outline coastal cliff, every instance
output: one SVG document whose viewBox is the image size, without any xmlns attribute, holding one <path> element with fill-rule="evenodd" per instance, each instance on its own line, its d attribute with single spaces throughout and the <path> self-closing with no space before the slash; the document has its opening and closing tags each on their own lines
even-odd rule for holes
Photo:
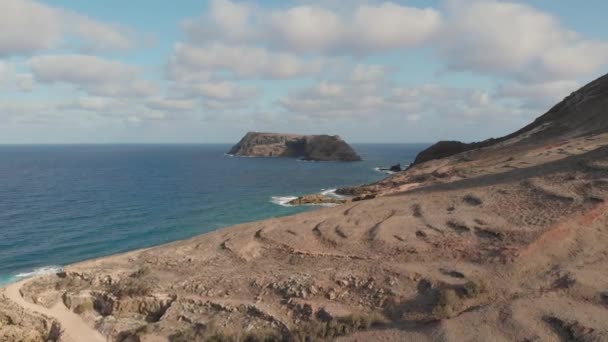
<svg viewBox="0 0 608 342">
<path fill-rule="evenodd" d="M 285 157 L 300 158 L 304 160 L 319 161 L 357 161 L 361 160 L 360 156 L 355 152 L 353 148 L 338 136 L 320 135 L 303 135 L 255 132 L 248 132 L 229 152 L 230 155 L 261 157 Z"/>
<path fill-rule="evenodd" d="M 605 111 L 608 105 L 608 75 L 604 75 L 574 92 L 553 107 L 549 111 L 521 129 L 508 135 L 498 138 L 491 138 L 480 142 L 466 143 L 455 141 L 439 141 L 418 154 L 412 166 L 432 160 L 444 158 L 465 152 L 492 146 L 511 140 L 523 140 L 537 144 L 551 139 L 562 138 L 570 138 L 578 136 L 601 133 L 608 130 L 608 118 Z"/>
<path fill-rule="evenodd" d="M 77 332 L 64 315 L 50 315 L 48 322 L 16 309 L 34 306 L 38 312 L 51 308 L 72 311 L 79 322 L 115 341 L 424 341 L 608 341 L 608 287 L 608 223 L 608 77 L 604 77 L 577 92 L 529 126 L 490 145 L 438 159 L 426 161 L 371 185 L 349 189 L 359 199 L 329 208 L 229 227 L 173 243 L 66 266 L 64 272 L 31 279 L 0 294 L 0 342 L 29 332 L 36 335 L 27 341 L 42 341 L 53 332 L 50 319 L 57 319 L 64 335 Z"/>
</svg>

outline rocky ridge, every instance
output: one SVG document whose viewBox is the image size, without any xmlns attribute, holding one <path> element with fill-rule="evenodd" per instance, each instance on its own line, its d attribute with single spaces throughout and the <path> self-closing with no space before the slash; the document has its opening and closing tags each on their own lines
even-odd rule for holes
<svg viewBox="0 0 608 342">
<path fill-rule="evenodd" d="M 512 140 L 519 140 L 518 143 L 528 143 L 532 142 L 537 144 L 549 140 L 559 138 L 572 138 L 583 135 L 605 132 L 608 128 L 608 119 L 604 110 L 608 107 L 608 75 L 604 75 L 574 92 L 530 124 L 515 132 L 500 138 L 492 138 L 479 142 L 465 143 L 457 141 L 441 141 L 431 146 L 418 154 L 412 166 L 431 160 L 443 158 L 473 150 L 488 147 Z"/>
</svg>

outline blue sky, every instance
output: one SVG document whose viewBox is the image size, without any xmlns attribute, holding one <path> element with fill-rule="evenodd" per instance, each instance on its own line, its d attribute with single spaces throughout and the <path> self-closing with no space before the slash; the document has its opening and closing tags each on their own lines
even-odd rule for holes
<svg viewBox="0 0 608 342">
<path fill-rule="evenodd" d="M 409 1 L 307 0 L 281 1 L 198 0 L 162 1 L 2 0 L 0 8 L 0 82 L 0 143 L 181 143 L 236 142 L 247 130 L 339 134 L 352 142 L 430 142 L 442 139 L 477 140 L 505 134 L 525 125 L 578 87 L 608 72 L 608 27 L 602 15 L 608 12 L 608 2 L 596 0 L 586 1 L 583 7 L 573 2 L 541 0 L 519 1 L 475 0 Z"/>
</svg>

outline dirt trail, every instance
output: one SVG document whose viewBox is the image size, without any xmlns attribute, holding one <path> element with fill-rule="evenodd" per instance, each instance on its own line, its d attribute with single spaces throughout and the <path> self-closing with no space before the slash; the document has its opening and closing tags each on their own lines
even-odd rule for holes
<svg viewBox="0 0 608 342">
<path fill-rule="evenodd" d="M 10 285 L 5 288 L 5 296 L 15 303 L 27 310 L 53 318 L 58 321 L 63 332 L 61 339 L 62 342 L 80 342 L 84 341 L 91 342 L 106 342 L 107 340 L 97 331 L 89 326 L 77 315 L 66 308 L 63 303 L 59 302 L 50 309 L 27 301 L 23 298 L 20 292 L 21 287 L 30 280 L 25 280 Z"/>
</svg>

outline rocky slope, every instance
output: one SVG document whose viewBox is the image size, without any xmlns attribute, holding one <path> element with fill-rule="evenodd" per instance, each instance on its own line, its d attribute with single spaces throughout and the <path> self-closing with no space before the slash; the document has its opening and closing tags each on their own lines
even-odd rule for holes
<svg viewBox="0 0 608 342">
<path fill-rule="evenodd" d="M 454 141 L 441 141 L 419 153 L 414 163 L 404 172 L 397 173 L 374 184 L 338 189 L 338 194 L 359 196 L 369 194 L 379 195 L 426 185 L 449 182 L 478 175 L 482 173 L 499 173 L 512 169 L 525 167 L 544 162 L 555 160 L 558 155 L 570 155 L 596 148 L 604 143 L 603 137 L 608 131 L 608 75 L 604 75 L 573 93 L 530 124 L 515 132 L 500 138 L 492 138 L 481 142 L 465 143 Z M 543 151 L 540 155 L 531 151 Z"/>
<path fill-rule="evenodd" d="M 30 342 L 47 341 L 54 342 L 59 340 L 61 334 L 60 327 L 57 322 L 47 317 L 30 312 L 28 312 L 11 301 L 7 299 L 4 295 L 0 295 L 0 341 L 11 341 Z"/>
<path fill-rule="evenodd" d="M 444 158 L 467 151 L 492 146 L 510 140 L 517 140 L 522 143 L 531 142 L 538 144 L 553 139 L 565 139 L 585 135 L 604 132 L 608 131 L 608 118 L 605 113 L 608 106 L 608 75 L 604 75 L 570 95 L 532 123 L 513 133 L 500 138 L 492 138 L 484 141 L 472 143 L 466 143 L 455 141 L 440 141 L 420 153 L 412 165 L 416 165 L 431 160 Z"/>
<path fill-rule="evenodd" d="M 130 341 L 284 341 L 337 340 L 352 341 L 608 341 L 608 252 L 608 130 L 605 125 L 608 84 L 600 82 L 566 101 L 547 121 L 492 145 L 443 158 L 424 162 L 375 184 L 353 189 L 363 200 L 283 218 L 277 218 L 230 227 L 172 244 L 67 266 L 66 273 L 37 278 L 21 289 L 26 299 L 49 307 L 61 302 L 114 341 Z"/>
<path fill-rule="evenodd" d="M 353 149 L 338 136 L 320 135 L 299 135 L 270 133 L 248 132 L 229 152 L 229 154 L 240 156 L 269 157 L 290 157 L 301 158 L 305 160 L 324 161 L 357 161 L 361 159 Z"/>
</svg>

